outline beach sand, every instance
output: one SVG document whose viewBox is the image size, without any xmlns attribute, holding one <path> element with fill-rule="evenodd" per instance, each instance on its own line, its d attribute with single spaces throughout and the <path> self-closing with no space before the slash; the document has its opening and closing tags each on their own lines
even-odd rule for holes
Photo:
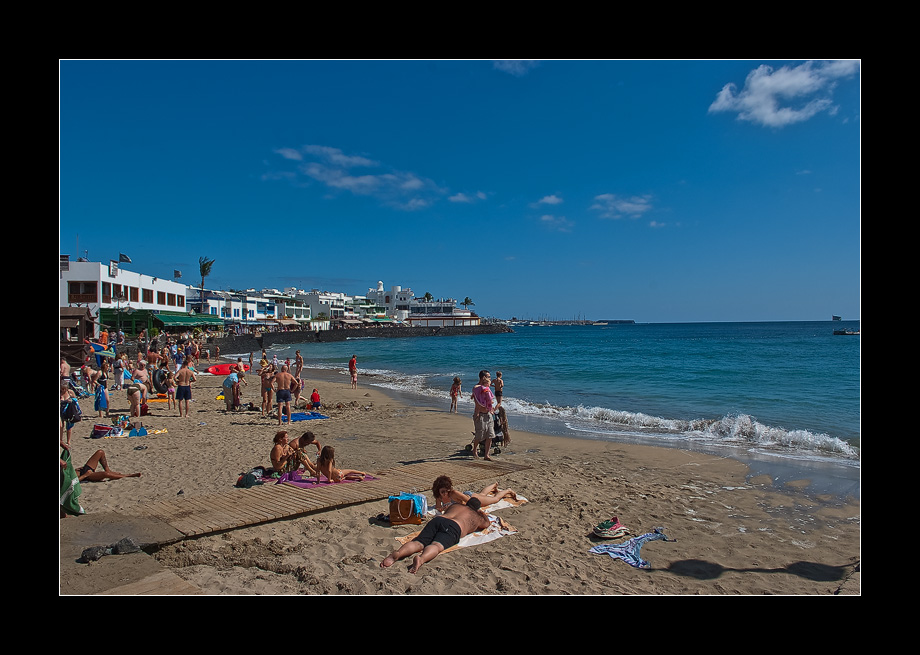
<svg viewBox="0 0 920 655">
<path fill-rule="evenodd" d="M 747 467 L 735 460 L 682 450 L 553 437 L 516 431 L 510 415 L 512 444 L 494 459 L 528 465 L 533 468 L 476 483 L 474 491 L 493 481 L 526 497 L 529 503 L 495 512 L 518 531 L 495 541 L 443 554 L 414 574 L 408 573 L 411 558 L 383 570 L 378 563 L 400 544 L 395 539 L 419 529 L 415 526 L 389 527 L 372 519 L 388 509 L 385 500 L 329 510 L 172 543 L 149 555 L 109 556 L 88 564 L 76 562 L 70 553 L 61 553 L 60 588 L 61 594 L 89 594 L 116 587 L 125 566 L 169 570 L 205 594 L 466 595 L 478 594 L 523 595 L 852 595 L 860 593 L 860 508 L 857 500 L 803 495 L 800 480 L 778 491 L 769 479 L 746 479 Z M 94 417 L 91 397 L 81 401 L 85 420 L 75 428 L 72 449 L 78 467 L 101 447 L 113 469 L 125 473 L 141 472 L 141 477 L 82 485 L 81 503 L 89 516 L 61 519 L 60 526 L 117 510 L 122 514 L 151 501 L 224 492 L 232 489 L 240 474 L 258 465 L 267 465 L 278 420 L 260 417 L 258 376 L 248 376 L 242 401 L 253 402 L 257 410 L 226 413 L 218 396 L 222 377 L 202 375 L 194 385 L 190 418 L 181 418 L 164 403 L 150 403 L 151 413 L 142 419 L 147 430 L 166 429 L 167 433 L 135 438 L 89 439 Z M 409 405 L 370 385 L 371 377 L 360 376 L 358 390 L 352 390 L 345 376 L 327 371 L 304 371 L 308 393 L 317 386 L 330 419 L 294 423 L 291 437 L 312 429 L 323 445 L 335 446 L 338 467 L 372 472 L 419 461 L 433 462 L 461 457 L 473 423 L 468 414 L 449 414 L 446 391 L 443 410 Z M 640 570 L 607 555 L 589 553 L 593 545 L 624 542 L 593 537 L 592 527 L 614 515 L 636 536 L 661 528 L 671 541 L 650 541 L 640 551 L 652 568 Z M 111 392 L 112 413 L 128 412 L 124 392 Z"/>
</svg>

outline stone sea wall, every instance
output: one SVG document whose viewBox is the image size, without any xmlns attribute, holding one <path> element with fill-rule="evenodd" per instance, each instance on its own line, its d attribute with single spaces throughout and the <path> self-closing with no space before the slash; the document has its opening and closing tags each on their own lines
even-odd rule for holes
<svg viewBox="0 0 920 655">
<path fill-rule="evenodd" d="M 505 325 L 484 325 L 473 327 L 443 327 L 439 328 L 405 327 L 380 327 L 311 331 L 265 332 L 259 338 L 250 335 L 232 336 L 211 339 L 209 346 L 219 346 L 222 354 L 256 352 L 277 345 L 318 342 L 335 342 L 344 341 L 350 338 L 392 338 L 466 336 L 470 335 L 508 333 L 513 331 Z"/>
</svg>

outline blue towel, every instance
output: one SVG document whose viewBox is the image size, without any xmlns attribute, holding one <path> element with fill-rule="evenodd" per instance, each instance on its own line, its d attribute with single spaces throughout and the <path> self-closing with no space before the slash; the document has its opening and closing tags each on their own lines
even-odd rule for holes
<svg viewBox="0 0 920 655">
<path fill-rule="evenodd" d="M 636 568 L 646 569 L 650 568 L 650 563 L 640 557 L 641 546 L 648 541 L 662 540 L 667 541 L 676 541 L 665 536 L 663 532 L 663 528 L 659 527 L 651 533 L 647 533 L 631 539 L 621 544 L 605 544 L 592 547 L 589 552 L 596 554 L 607 554 L 612 557 L 621 559 L 630 565 Z"/>
<path fill-rule="evenodd" d="M 330 417 L 317 413 L 319 412 L 311 412 L 307 413 L 292 413 L 289 420 L 293 422 L 297 421 L 319 419 L 327 419 Z"/>
<path fill-rule="evenodd" d="M 414 504 L 415 510 L 419 515 L 424 516 L 427 511 L 427 500 L 423 495 L 417 494 L 401 493 L 397 496 L 389 496 L 389 501 L 398 500 L 412 500 Z"/>
</svg>

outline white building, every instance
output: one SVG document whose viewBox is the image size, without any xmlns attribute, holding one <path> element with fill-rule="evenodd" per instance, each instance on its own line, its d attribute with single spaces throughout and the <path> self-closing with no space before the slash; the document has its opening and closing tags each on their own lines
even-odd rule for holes
<svg viewBox="0 0 920 655">
<path fill-rule="evenodd" d="M 450 299 L 427 300 L 416 297 L 410 287 L 404 289 L 400 286 L 392 286 L 388 292 L 384 290 L 383 282 L 379 280 L 377 288 L 368 290 L 367 299 L 386 309 L 387 315 L 415 327 L 479 326 L 480 318 L 470 311 L 456 308 L 456 300 Z"/>
<path fill-rule="evenodd" d="M 61 256 L 59 295 L 60 307 L 86 307 L 99 322 L 95 327 L 93 337 L 99 337 L 99 325 L 108 328 L 119 328 L 129 335 L 135 335 L 143 329 L 170 327 L 182 325 L 208 325 L 212 323 L 207 317 L 199 319 L 189 315 L 187 300 L 188 287 L 184 284 L 170 280 L 126 270 L 116 260 L 105 264 L 98 262 L 70 262 L 66 256 Z"/>
</svg>

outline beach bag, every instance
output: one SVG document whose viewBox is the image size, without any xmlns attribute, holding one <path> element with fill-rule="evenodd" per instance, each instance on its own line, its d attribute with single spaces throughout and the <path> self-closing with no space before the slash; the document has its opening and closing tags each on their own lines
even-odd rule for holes
<svg viewBox="0 0 920 655">
<path fill-rule="evenodd" d="M 402 525 L 406 524 L 419 525 L 423 522 L 423 516 L 425 512 L 423 508 L 427 506 L 427 499 L 418 494 L 408 494 L 404 493 L 397 496 L 389 496 L 389 513 L 391 525 Z"/>
<path fill-rule="evenodd" d="M 72 399 L 67 401 L 63 401 L 61 404 L 61 418 L 70 423 L 76 423 L 82 421 L 82 411 L 79 403 Z"/>
</svg>

